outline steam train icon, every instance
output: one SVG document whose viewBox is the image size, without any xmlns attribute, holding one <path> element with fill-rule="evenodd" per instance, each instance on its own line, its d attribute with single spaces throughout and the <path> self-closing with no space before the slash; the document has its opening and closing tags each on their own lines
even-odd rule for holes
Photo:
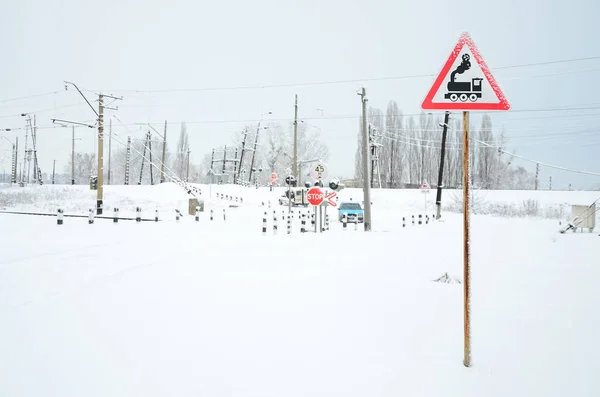
<svg viewBox="0 0 600 397">
<path fill-rule="evenodd" d="M 445 99 L 449 99 L 454 103 L 458 100 L 465 103 L 468 99 L 473 103 L 482 97 L 482 84 L 483 78 L 476 77 L 472 78 L 471 82 L 465 82 L 455 81 L 456 75 L 461 74 L 470 69 L 471 66 L 469 54 L 463 54 L 461 63 L 450 75 L 450 80 L 447 84 L 447 88 L 448 92 L 444 96 Z"/>
</svg>

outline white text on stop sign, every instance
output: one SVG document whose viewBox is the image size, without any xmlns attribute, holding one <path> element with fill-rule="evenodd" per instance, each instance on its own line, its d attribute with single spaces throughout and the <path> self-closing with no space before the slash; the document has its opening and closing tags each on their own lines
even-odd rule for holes
<svg viewBox="0 0 600 397">
<path fill-rule="evenodd" d="M 309 193 L 307 194 L 307 198 L 310 200 L 322 200 L 324 196 L 322 192 L 320 193 Z"/>
</svg>

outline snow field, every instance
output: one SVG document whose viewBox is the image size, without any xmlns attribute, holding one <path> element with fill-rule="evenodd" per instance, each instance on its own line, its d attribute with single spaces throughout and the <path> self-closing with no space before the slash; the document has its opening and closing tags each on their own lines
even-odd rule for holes
<svg viewBox="0 0 600 397">
<path fill-rule="evenodd" d="M 63 396 L 368 396 L 565 396 L 596 396 L 600 391 L 597 332 L 600 322 L 596 281 L 600 276 L 600 246 L 597 233 L 557 233 L 557 221 L 525 218 L 510 219 L 473 215 L 471 235 L 473 368 L 462 367 L 463 337 L 462 285 L 432 282 L 446 272 L 462 280 L 462 216 L 444 212 L 444 221 L 412 227 L 408 217 L 421 211 L 422 194 L 373 191 L 373 233 L 355 232 L 352 224 L 344 232 L 330 208 L 331 231 L 299 234 L 300 222 L 296 216 L 293 234 L 285 235 L 285 221 L 280 221 L 277 237 L 272 235 L 272 211 L 288 210 L 274 204 L 281 191 L 242 188 L 245 204 L 235 209 L 210 197 L 198 223 L 190 215 L 175 224 L 173 208 L 177 204 L 185 214 L 188 201 L 168 186 L 107 188 L 106 201 L 144 207 L 161 206 L 172 218 L 158 223 L 100 220 L 89 226 L 86 219 L 66 218 L 64 225 L 56 226 L 56 218 L 0 214 L 0 374 L 0 396 L 58 395 Z M 53 203 L 85 212 L 96 192 L 86 193 Z M 261 236 L 263 211 L 268 213 L 268 236 Z M 210 207 L 215 209 L 215 221 L 208 221 Z M 222 208 L 227 208 L 227 221 L 220 217 Z M 260 206 L 272 198 L 272 209 Z M 402 229 L 401 216 L 407 216 L 407 226 Z"/>
</svg>

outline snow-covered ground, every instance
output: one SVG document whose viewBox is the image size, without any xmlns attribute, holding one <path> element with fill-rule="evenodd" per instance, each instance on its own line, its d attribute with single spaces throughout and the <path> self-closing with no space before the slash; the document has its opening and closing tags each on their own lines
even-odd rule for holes
<svg viewBox="0 0 600 397">
<path fill-rule="evenodd" d="M 130 212 L 140 205 L 147 215 L 159 207 L 162 223 L 98 220 L 90 226 L 86 219 L 68 218 L 58 227 L 54 218 L 0 213 L 0 396 L 274 396 L 562 396 L 600 396 L 600 344 L 597 337 L 600 321 L 598 282 L 600 278 L 600 228 L 594 232 L 558 234 L 558 218 L 472 216 L 471 242 L 473 367 L 463 367 L 463 285 L 432 282 L 445 273 L 462 280 L 462 215 L 446 211 L 442 222 L 402 227 L 401 217 L 433 212 L 434 191 L 428 194 L 427 210 L 422 192 L 373 190 L 373 233 L 345 229 L 332 217 L 331 231 L 299 234 L 300 224 L 296 215 L 292 234 L 287 235 L 276 198 L 281 192 L 230 186 L 201 186 L 207 207 L 198 223 L 188 216 L 175 223 L 174 208 L 187 209 L 187 195 L 171 183 L 160 186 L 107 186 L 104 194 L 107 212 L 114 206 Z M 84 187 L 60 186 L 0 188 L 1 208 L 55 212 L 59 206 L 67 212 L 84 214 L 95 205 L 95 193 Z M 536 200 L 541 208 L 570 204 L 589 204 L 599 196 L 598 192 L 486 192 L 481 202 L 520 206 L 523 200 Z M 244 204 L 232 209 L 230 201 L 216 199 L 216 192 L 244 198 Z M 341 199 L 363 200 L 358 190 L 345 189 Z M 269 235 L 261 235 L 263 212 L 268 211 Z M 278 235 L 272 233 L 273 210 L 279 219 Z M 215 209 L 215 220 L 209 221 L 210 209 Z M 454 192 L 444 191 L 449 202 Z"/>
</svg>

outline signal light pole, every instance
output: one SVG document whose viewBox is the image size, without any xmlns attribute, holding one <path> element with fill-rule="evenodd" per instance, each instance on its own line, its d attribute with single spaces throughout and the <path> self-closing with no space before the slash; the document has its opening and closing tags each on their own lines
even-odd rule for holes
<svg viewBox="0 0 600 397">
<path fill-rule="evenodd" d="M 444 165 L 446 144 L 448 124 L 449 122 L 449 114 L 450 114 L 447 110 L 444 117 L 442 138 L 441 149 L 440 161 L 438 179 L 437 187 L 436 204 L 436 219 L 441 219 L 441 200 L 442 196 L 443 176 L 443 171 Z"/>
</svg>

